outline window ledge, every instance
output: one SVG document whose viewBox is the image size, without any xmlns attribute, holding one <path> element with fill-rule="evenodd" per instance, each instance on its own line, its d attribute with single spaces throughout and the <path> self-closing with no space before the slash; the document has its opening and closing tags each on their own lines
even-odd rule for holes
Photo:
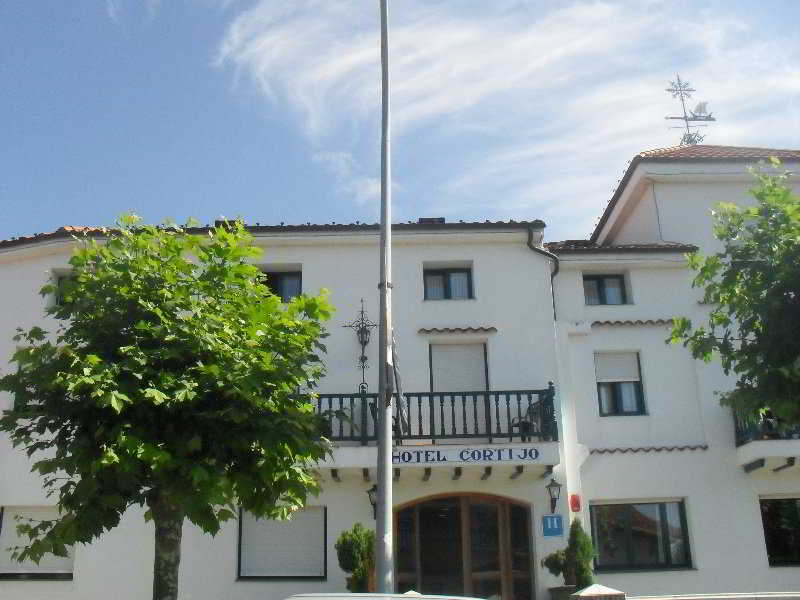
<svg viewBox="0 0 800 600">
<path fill-rule="evenodd" d="M 793 563 L 786 563 L 770 564 L 769 567 L 772 568 L 796 568 L 800 567 L 800 562 L 797 562 Z"/>
<path fill-rule="evenodd" d="M 647 413 L 643 412 L 641 413 L 636 413 L 614 414 L 600 414 L 599 416 L 603 418 L 608 418 L 608 417 L 612 418 L 617 417 L 645 417 L 650 415 Z"/>
<path fill-rule="evenodd" d="M 297 575 L 296 576 L 290 575 L 277 575 L 273 576 L 269 575 L 260 575 L 246 576 L 238 575 L 236 581 L 246 582 L 263 581 L 291 581 L 295 580 L 300 581 L 327 581 L 327 576 L 323 576 L 311 575 L 307 576 Z"/>
<path fill-rule="evenodd" d="M 662 572 L 685 571 L 698 571 L 697 567 L 685 566 L 677 566 L 673 567 L 645 567 L 639 568 L 633 567 L 609 568 L 595 567 L 595 573 L 600 574 L 624 574 L 645 573 Z"/>
<path fill-rule="evenodd" d="M 0 573 L 0 580 L 16 580 L 39 581 L 73 581 L 73 573 Z"/>
<path fill-rule="evenodd" d="M 472 298 L 438 298 L 440 299 L 423 298 L 423 302 L 447 302 L 470 301 L 474 301 L 478 299 L 474 297 Z"/>
<path fill-rule="evenodd" d="M 587 307 L 607 307 L 632 306 L 636 304 L 632 302 L 625 302 L 627 303 L 611 304 L 593 304 L 585 303 L 586 308 Z"/>
</svg>

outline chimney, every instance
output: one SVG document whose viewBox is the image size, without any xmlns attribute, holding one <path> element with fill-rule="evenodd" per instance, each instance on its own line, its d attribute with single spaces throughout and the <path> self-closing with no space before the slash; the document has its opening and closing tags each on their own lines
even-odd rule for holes
<svg viewBox="0 0 800 600">
<path fill-rule="evenodd" d="M 545 223 L 542 221 L 537 219 L 531 223 L 529 231 L 529 244 L 532 244 L 538 248 L 544 248 L 544 235 Z"/>
</svg>

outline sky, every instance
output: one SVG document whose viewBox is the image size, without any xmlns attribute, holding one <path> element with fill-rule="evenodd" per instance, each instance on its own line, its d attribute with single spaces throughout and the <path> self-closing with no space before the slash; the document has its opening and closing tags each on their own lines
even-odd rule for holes
<svg viewBox="0 0 800 600">
<path fill-rule="evenodd" d="M 149 222 L 240 217 L 252 224 L 374 222 L 378 219 L 380 188 L 380 70 L 378 1 L 369 0 L 0 0 L 0 239 L 54 230 L 63 225 L 110 225 L 121 212 L 136 212 Z M 390 53 L 393 144 L 393 202 L 395 222 L 442 215 L 449 221 L 544 219 L 547 240 L 588 237 L 631 158 L 641 150 L 677 145 L 681 135 L 663 118 L 681 109 L 665 89 L 678 73 L 696 89 L 691 103 L 703 100 L 718 121 L 703 131 L 706 143 L 800 149 L 800 2 L 793 0 L 734 1 L 390 0 Z"/>
</svg>

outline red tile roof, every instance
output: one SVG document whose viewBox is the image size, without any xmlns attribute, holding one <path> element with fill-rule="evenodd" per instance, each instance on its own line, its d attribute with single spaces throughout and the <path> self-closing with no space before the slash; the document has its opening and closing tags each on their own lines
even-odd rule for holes
<svg viewBox="0 0 800 600">
<path fill-rule="evenodd" d="M 393 231 L 413 231 L 417 232 L 432 231 L 466 231 L 508 229 L 517 230 L 542 229 L 546 224 L 542 221 L 537 219 L 530 221 L 496 221 L 468 222 L 462 221 L 445 223 L 417 222 L 396 223 L 392 225 Z M 267 233 L 298 233 L 379 231 L 379 223 L 354 223 L 306 224 L 248 225 L 248 229 L 252 234 Z M 110 228 L 83 226 L 64 226 L 52 232 L 40 233 L 3 240 L 0 240 L 0 249 L 51 240 L 67 239 L 73 236 L 86 235 L 96 237 L 108 234 Z M 188 229 L 193 233 L 206 233 L 211 227 L 205 226 Z"/>
<path fill-rule="evenodd" d="M 627 168 L 604 212 L 590 237 L 590 241 L 596 241 L 601 230 L 608 220 L 621 195 L 632 175 L 637 165 L 642 162 L 678 162 L 685 161 L 704 162 L 708 161 L 731 162 L 756 162 L 774 156 L 784 161 L 800 161 L 800 150 L 726 146 L 706 145 L 695 145 L 691 146 L 679 146 L 650 150 L 641 152 L 634 157 Z"/>
<path fill-rule="evenodd" d="M 708 145 L 694 145 L 690 146 L 679 146 L 650 150 L 641 152 L 636 156 L 643 159 L 692 160 L 700 159 L 723 160 L 752 160 L 767 159 L 774 156 L 778 158 L 794 160 L 800 160 L 800 150 L 726 146 Z"/>
<path fill-rule="evenodd" d="M 620 453 L 624 454 L 631 453 L 635 454 L 638 453 L 663 452 L 684 451 L 707 450 L 708 444 L 696 444 L 694 445 L 664 446 L 632 447 L 590 448 L 590 454 L 609 454 Z"/>
<path fill-rule="evenodd" d="M 595 253 L 600 252 L 607 253 L 636 252 L 679 252 L 683 253 L 696 251 L 698 247 L 691 245 L 669 242 L 647 243 L 634 243 L 614 245 L 600 245 L 588 240 L 564 240 L 566 241 L 552 242 L 545 244 L 548 250 L 556 254 L 573 253 Z"/>
<path fill-rule="evenodd" d="M 612 320 L 596 320 L 591 323 L 592 326 L 652 326 L 650 325 L 661 326 L 670 325 L 673 323 L 673 319 L 669 318 L 658 318 L 656 319 L 634 319 Z"/>
<path fill-rule="evenodd" d="M 420 328 L 417 333 L 424 334 L 453 333 L 493 333 L 497 332 L 497 328 L 493 326 L 482 326 L 476 327 L 468 326 L 466 327 Z"/>
</svg>

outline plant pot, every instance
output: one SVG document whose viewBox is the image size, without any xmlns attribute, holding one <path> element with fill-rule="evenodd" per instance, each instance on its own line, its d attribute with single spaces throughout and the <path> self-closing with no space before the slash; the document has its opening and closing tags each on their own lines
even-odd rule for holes
<svg viewBox="0 0 800 600">
<path fill-rule="evenodd" d="M 374 567 L 368 571 L 367 586 L 367 592 L 371 593 L 375 593 L 377 590 L 377 584 L 376 571 Z"/>
<path fill-rule="evenodd" d="M 550 596 L 551 600 L 569 600 L 570 596 L 576 591 L 577 587 L 576 585 L 566 585 L 562 586 L 553 587 L 549 588 Z"/>
</svg>

